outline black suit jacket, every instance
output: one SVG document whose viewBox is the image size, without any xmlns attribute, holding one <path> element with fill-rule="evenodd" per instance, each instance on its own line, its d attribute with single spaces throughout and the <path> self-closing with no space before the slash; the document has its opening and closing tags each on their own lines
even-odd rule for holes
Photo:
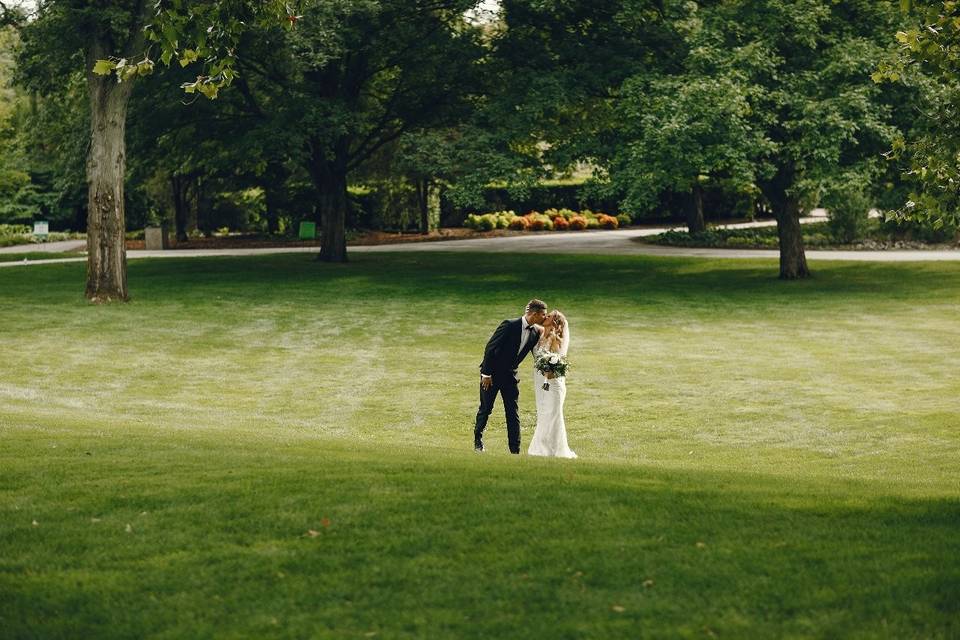
<svg viewBox="0 0 960 640">
<path fill-rule="evenodd" d="M 485 348 L 483 361 L 480 366 L 481 374 L 492 375 L 514 372 L 519 365 L 536 343 L 539 336 L 535 329 L 524 332 L 522 326 L 522 317 L 511 320 L 504 320 L 497 328 L 489 340 Z M 521 339 L 525 340 L 521 350 Z M 527 333 L 526 337 L 520 334 Z"/>
</svg>

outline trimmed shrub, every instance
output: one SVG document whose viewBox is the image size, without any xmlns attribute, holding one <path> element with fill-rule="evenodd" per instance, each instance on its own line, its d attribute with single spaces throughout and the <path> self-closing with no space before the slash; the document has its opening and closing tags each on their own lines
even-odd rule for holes
<svg viewBox="0 0 960 640">
<path fill-rule="evenodd" d="M 831 237 L 826 234 L 818 233 L 812 233 L 814 234 L 805 235 L 803 239 L 804 243 L 809 246 L 816 246 L 820 247 L 829 246 L 831 243 Z"/>
<path fill-rule="evenodd" d="M 587 219 L 582 216 L 573 216 L 569 221 L 569 229 L 572 230 L 577 231 L 586 229 L 588 224 Z"/>
<path fill-rule="evenodd" d="M 477 230 L 482 231 L 487 231 L 495 229 L 497 224 L 497 216 L 490 214 L 486 214 L 479 217 L 478 223 Z"/>
<path fill-rule="evenodd" d="M 756 245 L 756 239 L 739 236 L 733 236 L 726 239 L 725 246 L 732 248 L 748 248 Z"/>
<path fill-rule="evenodd" d="M 620 227 L 626 227 L 632 225 L 632 217 L 625 213 L 621 213 L 616 216 L 616 218 Z"/>
<path fill-rule="evenodd" d="M 29 234 L 32 233 L 32 228 L 30 225 L 20 224 L 0 224 L 0 236 L 9 236 Z"/>
<path fill-rule="evenodd" d="M 587 229 L 600 229 L 600 224 L 599 220 L 595 217 L 587 217 L 586 220 L 587 224 L 586 225 Z"/>
<path fill-rule="evenodd" d="M 828 210 L 830 234 L 839 242 L 848 244 L 865 237 L 869 220 L 870 201 L 862 190 L 856 188 L 852 188 L 827 194 L 823 201 Z"/>
<path fill-rule="evenodd" d="M 618 228 L 619 224 L 617 218 L 602 213 L 598 213 L 597 216 L 598 225 L 604 229 L 614 229 Z"/>
<path fill-rule="evenodd" d="M 558 231 L 565 231 L 570 229 L 570 222 L 565 218 L 561 216 L 556 216 L 553 220 L 554 229 Z"/>
<path fill-rule="evenodd" d="M 525 217 L 515 217 L 508 223 L 508 228 L 512 230 L 525 231 L 527 230 L 530 224 L 530 220 Z"/>
</svg>

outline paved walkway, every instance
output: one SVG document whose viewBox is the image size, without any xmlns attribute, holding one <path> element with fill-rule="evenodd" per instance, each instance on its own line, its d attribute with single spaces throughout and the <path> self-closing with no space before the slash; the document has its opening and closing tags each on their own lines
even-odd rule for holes
<svg viewBox="0 0 960 640">
<path fill-rule="evenodd" d="M 670 247 L 649 244 L 636 241 L 640 238 L 665 232 L 667 227 L 567 233 L 528 234 L 505 237 L 408 243 L 404 244 L 348 247 L 348 253 L 405 252 L 466 252 L 637 255 L 676 256 L 715 258 L 748 258 L 778 259 L 778 250 L 713 249 Z M 807 260 L 873 261 L 890 262 L 923 261 L 960 261 L 960 250 L 907 250 L 861 251 L 806 250 Z M 316 247 L 195 250 L 128 251 L 128 259 L 226 256 L 246 256 L 283 253 L 317 253 Z M 0 262 L 0 267 L 7 267 L 83 260 L 83 257 L 70 259 Z M 773 221 L 723 225 L 727 228 L 747 228 L 775 225 Z M 802 219 L 804 223 L 822 221 L 821 216 Z"/>
</svg>

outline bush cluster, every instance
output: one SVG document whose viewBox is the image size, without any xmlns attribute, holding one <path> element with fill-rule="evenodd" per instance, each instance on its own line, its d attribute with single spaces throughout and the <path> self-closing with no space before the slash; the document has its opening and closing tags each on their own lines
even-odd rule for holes
<svg viewBox="0 0 960 640">
<path fill-rule="evenodd" d="M 83 238 L 81 234 L 69 232 L 51 232 L 45 239 L 41 239 L 33 235 L 33 229 L 31 225 L 11 224 L 0 224 L 0 247 L 60 241 Z"/>
<path fill-rule="evenodd" d="M 486 231 L 505 228 L 522 231 L 577 231 L 587 229 L 616 229 L 621 226 L 626 226 L 632 223 L 631 217 L 626 214 L 614 216 L 588 210 L 574 211 L 570 209 L 548 209 L 544 212 L 532 211 L 520 216 L 513 211 L 501 211 L 484 214 L 469 214 L 464 223 L 465 227 L 479 231 Z"/>
<path fill-rule="evenodd" d="M 724 229 L 711 228 L 704 231 L 692 234 L 686 231 L 671 230 L 650 238 L 649 241 L 663 245 L 689 247 L 714 248 L 759 248 L 774 249 L 778 248 L 778 239 L 776 226 L 768 227 Z M 815 223 L 802 225 L 804 245 L 810 247 L 822 247 L 838 243 L 827 223 Z"/>
</svg>

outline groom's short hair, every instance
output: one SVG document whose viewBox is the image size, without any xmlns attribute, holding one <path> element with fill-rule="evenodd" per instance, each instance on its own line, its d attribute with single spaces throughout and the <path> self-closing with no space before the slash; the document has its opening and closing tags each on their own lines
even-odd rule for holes
<svg viewBox="0 0 960 640">
<path fill-rule="evenodd" d="M 526 312 L 538 312 L 545 311 L 547 307 L 546 303 L 538 299 L 532 299 L 527 303 L 526 308 Z"/>
</svg>

